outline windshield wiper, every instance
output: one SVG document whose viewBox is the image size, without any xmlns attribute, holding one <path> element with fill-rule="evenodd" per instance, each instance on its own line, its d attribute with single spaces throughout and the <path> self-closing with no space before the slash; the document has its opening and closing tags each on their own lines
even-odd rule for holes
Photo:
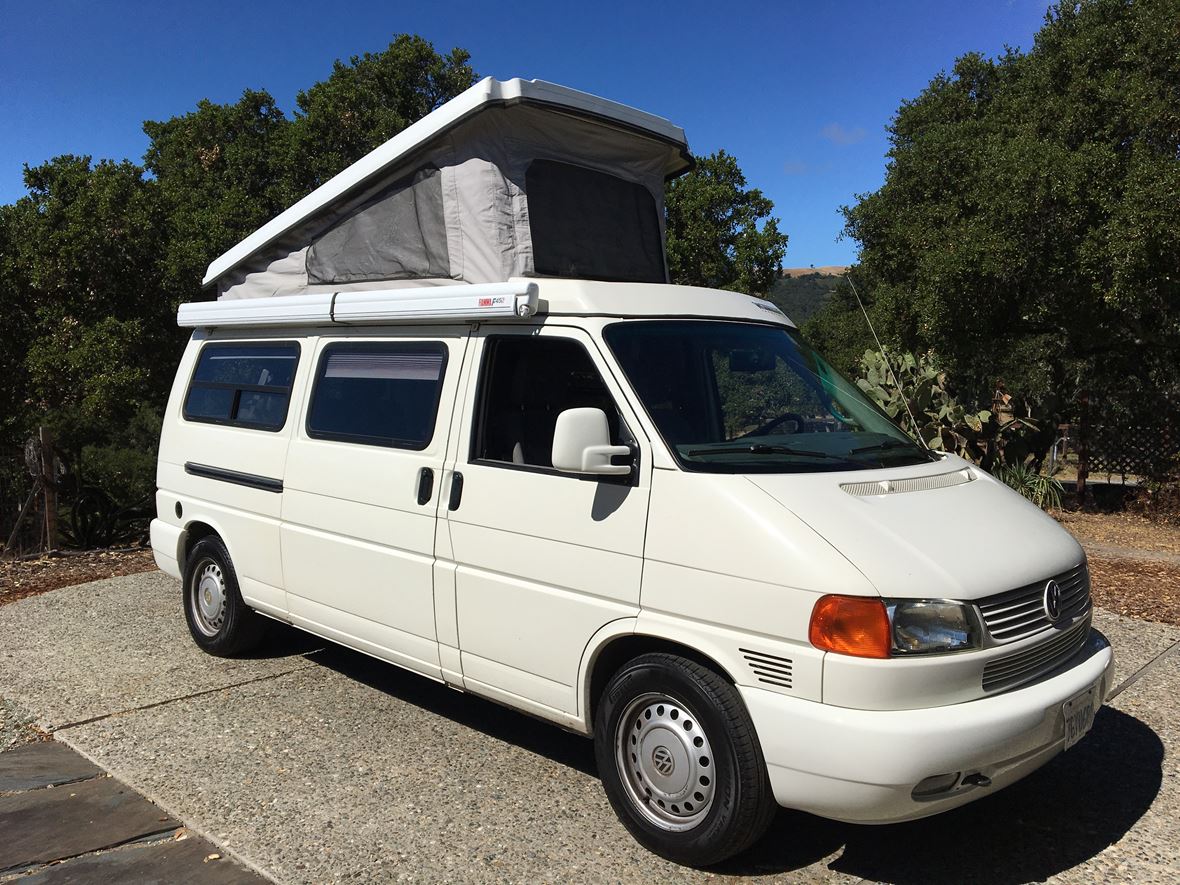
<svg viewBox="0 0 1180 885">
<path fill-rule="evenodd" d="M 864 452 L 903 448 L 910 449 L 918 449 L 920 453 L 932 459 L 932 454 L 915 443 L 909 443 L 899 440 L 887 440 L 883 442 L 849 450 L 850 455 Z"/>
<path fill-rule="evenodd" d="M 684 454 L 688 456 L 696 456 L 708 454 L 743 453 L 759 455 L 774 454 L 785 454 L 806 456 L 845 461 L 847 457 L 825 452 L 799 449 L 778 445 L 756 444 L 741 446 L 730 446 L 713 448 L 693 449 Z"/>
</svg>

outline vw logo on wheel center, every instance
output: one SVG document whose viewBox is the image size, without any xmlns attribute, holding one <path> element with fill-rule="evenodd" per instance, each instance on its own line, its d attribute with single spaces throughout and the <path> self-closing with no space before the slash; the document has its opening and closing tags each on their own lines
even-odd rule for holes
<svg viewBox="0 0 1180 885">
<path fill-rule="evenodd" d="M 661 745 L 656 747 L 652 753 L 652 763 L 656 771 L 663 776 L 667 777 L 674 771 L 675 765 L 674 759 L 671 753 L 666 747 Z"/>
<path fill-rule="evenodd" d="M 1062 592 L 1058 583 L 1054 580 L 1049 580 L 1045 586 L 1043 598 L 1043 609 L 1050 623 L 1055 623 L 1061 618 L 1061 598 Z"/>
</svg>

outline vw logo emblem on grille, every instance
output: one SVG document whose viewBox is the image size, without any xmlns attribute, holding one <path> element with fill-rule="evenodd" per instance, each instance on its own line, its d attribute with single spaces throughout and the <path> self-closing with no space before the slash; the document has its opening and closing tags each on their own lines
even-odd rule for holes
<svg viewBox="0 0 1180 885">
<path fill-rule="evenodd" d="M 1058 583 L 1054 580 L 1049 580 L 1045 586 L 1043 598 L 1043 608 L 1046 616 L 1050 623 L 1055 623 L 1061 618 L 1061 601 L 1062 591 Z"/>
<path fill-rule="evenodd" d="M 672 754 L 666 747 L 661 745 L 656 747 L 652 754 L 652 764 L 656 771 L 661 775 L 667 777 L 672 773 L 675 767 L 675 763 Z"/>
</svg>

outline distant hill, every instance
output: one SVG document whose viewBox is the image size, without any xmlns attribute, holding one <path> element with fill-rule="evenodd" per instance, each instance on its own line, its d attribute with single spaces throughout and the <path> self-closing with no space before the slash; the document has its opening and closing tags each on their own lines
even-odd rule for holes
<svg viewBox="0 0 1180 885">
<path fill-rule="evenodd" d="M 847 268 L 843 266 L 827 266 L 823 267 L 794 268 L 784 269 L 780 277 L 771 288 L 768 298 L 774 303 L 797 324 L 801 325 L 820 309 L 834 290 L 841 282 Z"/>
<path fill-rule="evenodd" d="M 849 267 L 845 265 L 833 265 L 817 267 L 813 266 L 802 268 L 784 268 L 781 272 L 782 276 L 795 278 L 813 275 L 834 276 L 843 276 Z"/>
</svg>

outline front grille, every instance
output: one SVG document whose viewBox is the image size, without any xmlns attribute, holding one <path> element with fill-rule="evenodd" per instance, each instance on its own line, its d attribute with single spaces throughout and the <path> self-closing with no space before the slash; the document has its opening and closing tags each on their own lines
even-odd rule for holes
<svg viewBox="0 0 1180 885">
<path fill-rule="evenodd" d="M 1044 610 L 1043 601 L 1046 581 L 1040 581 L 1029 585 L 992 596 L 977 602 L 983 621 L 992 639 L 998 643 L 1012 642 L 1032 635 L 1052 626 Z M 1087 565 L 1083 563 L 1077 567 L 1054 577 L 1062 590 L 1059 623 L 1067 623 L 1088 611 L 1090 602 L 1090 581 Z"/>
<path fill-rule="evenodd" d="M 989 692 L 1013 687 L 1036 678 L 1042 674 L 1048 672 L 1073 655 L 1083 646 L 1090 631 L 1091 618 L 1088 614 L 1068 629 L 1030 648 L 990 661 L 984 668 L 982 679 L 982 688 Z"/>
</svg>

